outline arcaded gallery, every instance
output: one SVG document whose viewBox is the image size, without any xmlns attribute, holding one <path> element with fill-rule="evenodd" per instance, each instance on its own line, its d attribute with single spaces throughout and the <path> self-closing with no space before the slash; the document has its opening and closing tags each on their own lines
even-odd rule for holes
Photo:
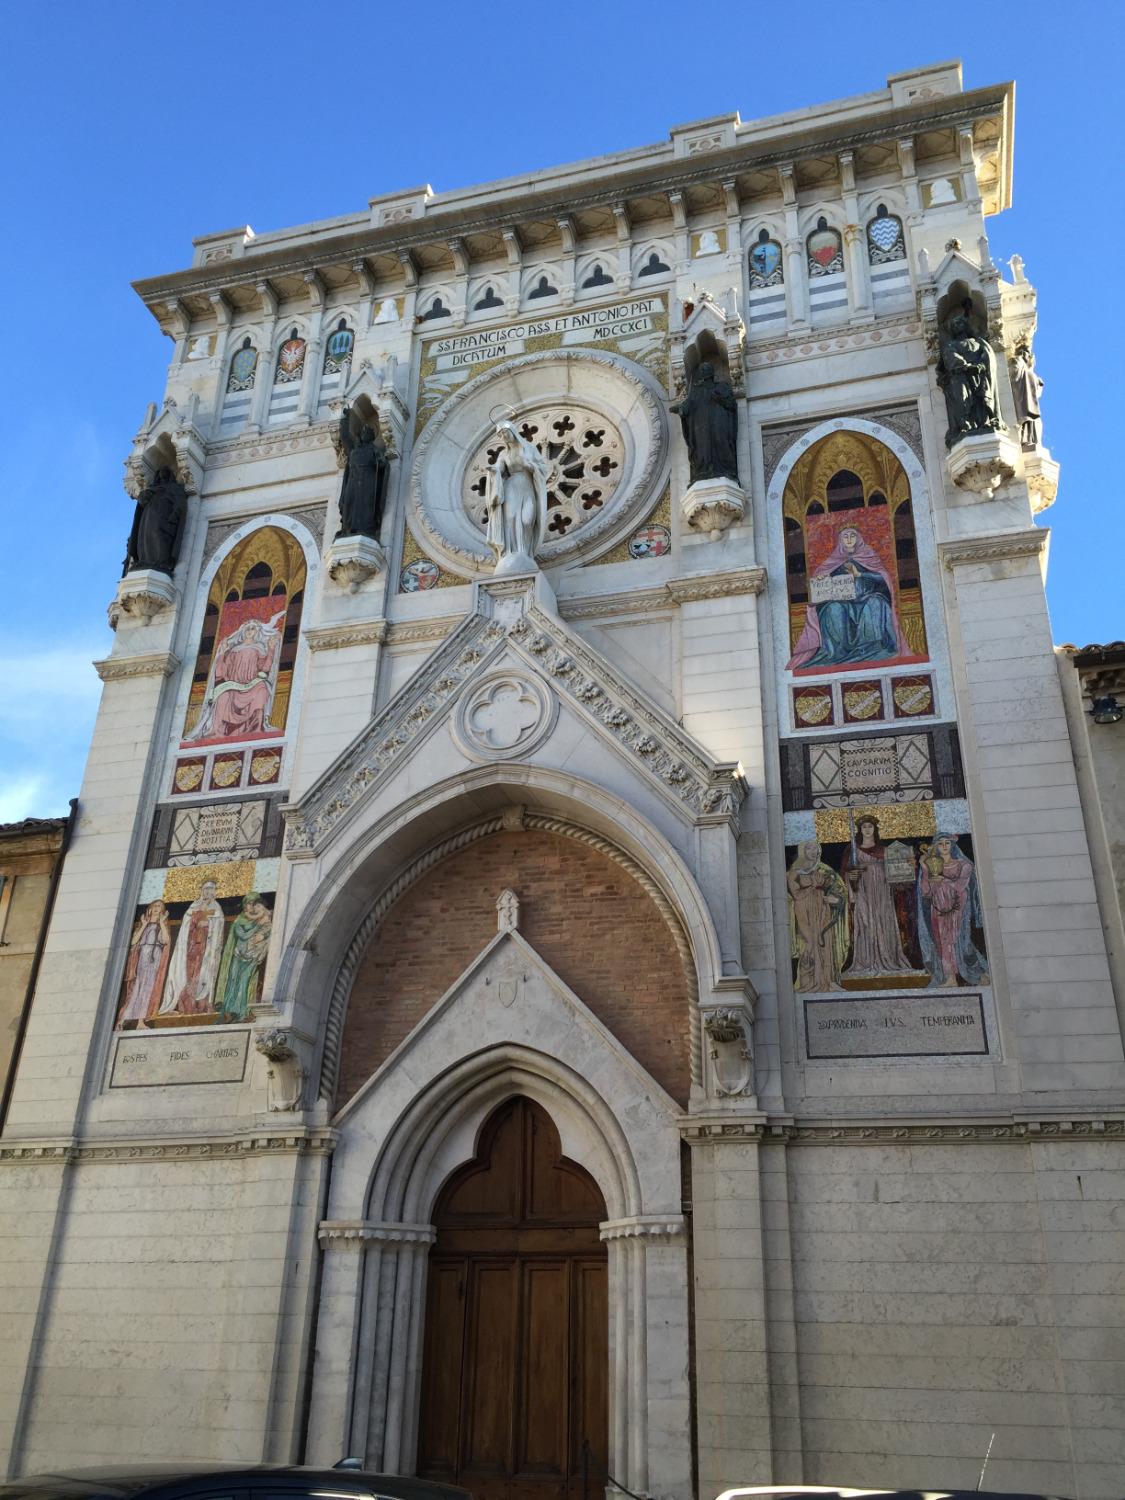
<svg viewBox="0 0 1125 1500">
<path fill-rule="evenodd" d="M 128 447 L 119 510 L 127 567 L 105 585 L 114 632 L 93 742 L 0 1144 L 2 1435 L 10 1474 L 134 1459 L 335 1462 L 462 1483 L 481 1500 L 588 1500 L 595 1494 L 710 1500 L 731 1484 L 975 1485 L 991 1434 L 990 1488 L 1119 1496 L 1125 1451 L 1120 1263 L 1125 1259 L 1125 1070 L 1117 897 L 1091 853 L 1043 591 L 1057 466 L 1035 361 L 1036 295 L 1019 256 L 994 264 L 986 225 L 1013 197 L 1014 85 L 965 88 L 956 62 L 897 75 L 869 94 L 751 123 L 729 113 L 673 129 L 662 143 L 456 192 L 386 191 L 343 217 L 274 232 L 203 234 L 187 267 L 135 283 L 171 353 L 166 386 Z"/>
</svg>

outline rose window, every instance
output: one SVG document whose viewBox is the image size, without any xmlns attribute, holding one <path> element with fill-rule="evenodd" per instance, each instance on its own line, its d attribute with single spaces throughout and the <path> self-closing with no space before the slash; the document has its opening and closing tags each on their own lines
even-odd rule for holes
<svg viewBox="0 0 1125 1500">
<path fill-rule="evenodd" d="M 592 519 L 603 513 L 617 487 L 625 467 L 625 447 L 619 431 L 604 416 L 570 405 L 538 408 L 515 417 L 514 425 L 523 437 L 533 443 L 548 462 L 546 541 L 571 535 Z M 463 504 L 472 521 L 483 531 L 487 522 L 488 467 L 501 452 L 501 440 L 492 432 L 471 456 L 463 481 Z"/>
</svg>

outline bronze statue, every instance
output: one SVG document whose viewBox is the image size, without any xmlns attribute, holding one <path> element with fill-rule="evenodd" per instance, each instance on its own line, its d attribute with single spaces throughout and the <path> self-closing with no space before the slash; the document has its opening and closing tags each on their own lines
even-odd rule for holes
<svg viewBox="0 0 1125 1500">
<path fill-rule="evenodd" d="M 1044 383 L 1034 368 L 1034 357 L 1027 343 L 1022 341 L 1014 350 L 1014 362 L 1012 370 L 1012 389 L 1017 423 L 1019 427 L 1021 446 L 1025 449 L 1034 449 L 1042 445 L 1042 426 L 1040 398 Z"/>
<path fill-rule="evenodd" d="M 358 435 L 353 435 L 350 418 L 352 409 L 345 407 L 340 419 L 340 439 L 347 456 L 340 497 L 340 526 L 336 537 L 363 536 L 378 540 L 382 518 L 389 465 L 387 449 L 379 434 L 378 427 L 362 419 Z"/>
<path fill-rule="evenodd" d="M 738 484 L 737 445 L 738 410 L 736 398 L 730 383 L 715 379 L 714 366 L 703 361 L 695 372 L 686 398 L 669 409 L 680 416 L 682 429 L 689 456 L 691 484 L 704 480 L 727 478 Z"/>
<path fill-rule="evenodd" d="M 963 437 L 1002 430 L 1004 425 L 1000 415 L 995 354 L 987 339 L 975 331 L 971 318 L 971 304 L 967 301 L 949 319 L 941 335 L 937 381 L 945 396 L 948 425 L 945 445 L 950 448 Z"/>
<path fill-rule="evenodd" d="M 172 576 L 178 559 L 182 541 L 187 508 L 187 492 L 169 467 L 161 467 L 138 497 L 131 531 L 128 539 L 124 573 L 136 570 L 149 570 Z"/>
</svg>

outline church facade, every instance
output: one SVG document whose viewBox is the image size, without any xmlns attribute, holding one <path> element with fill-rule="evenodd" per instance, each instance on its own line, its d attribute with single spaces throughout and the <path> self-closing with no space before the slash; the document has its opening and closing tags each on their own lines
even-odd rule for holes
<svg viewBox="0 0 1125 1500">
<path fill-rule="evenodd" d="M 576 1500 L 600 1488 L 685 1500 L 744 1483 L 974 1486 L 991 1441 L 988 1486 L 1097 1497 L 1121 1492 L 1125 1093 L 1122 1024 L 1075 768 L 1042 587 L 1058 469 L 1044 445 L 1033 351 L 1037 301 L 1017 256 L 1007 276 L 992 262 L 984 222 L 1011 202 L 1014 87 L 964 88 L 956 63 L 898 75 L 872 94 L 752 123 L 731 114 L 673 129 L 663 144 L 459 192 L 390 192 L 362 213 L 258 236 L 245 228 L 196 240 L 192 267 L 136 284 L 174 350 L 163 400 L 148 411 L 125 467 L 135 513 L 93 744 L 0 1143 L 4 1368 L 0 1428 L 10 1473 L 146 1458 L 334 1463 L 451 1479 L 489 1500 Z"/>
</svg>

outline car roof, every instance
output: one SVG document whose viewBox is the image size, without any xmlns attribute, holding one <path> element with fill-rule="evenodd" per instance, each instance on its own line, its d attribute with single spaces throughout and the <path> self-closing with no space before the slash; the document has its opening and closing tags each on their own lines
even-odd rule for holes
<svg viewBox="0 0 1125 1500">
<path fill-rule="evenodd" d="M 96 1494 L 126 1496 L 178 1486 L 198 1480 L 229 1480 L 232 1485 L 288 1480 L 343 1494 L 378 1491 L 391 1496 L 468 1496 L 468 1492 L 456 1486 L 405 1476 L 381 1474 L 354 1468 L 321 1468 L 275 1464 L 253 1464 L 235 1465 L 201 1462 L 174 1464 L 144 1464 L 86 1467 L 41 1473 L 0 1483 L 0 1497 L 51 1491 L 69 1493 L 75 1496 Z"/>
<path fill-rule="evenodd" d="M 718 1496 L 716 1500 L 735 1500 L 739 1497 L 761 1496 L 765 1500 L 783 1500 L 784 1496 L 798 1500 L 802 1497 L 838 1497 L 842 1500 L 863 1500 L 867 1497 L 884 1497 L 888 1500 L 1059 1500 L 1055 1497 L 1016 1492 L 972 1491 L 950 1488 L 903 1489 L 899 1490 L 868 1487 L 795 1486 L 737 1487 L 726 1490 Z"/>
</svg>

